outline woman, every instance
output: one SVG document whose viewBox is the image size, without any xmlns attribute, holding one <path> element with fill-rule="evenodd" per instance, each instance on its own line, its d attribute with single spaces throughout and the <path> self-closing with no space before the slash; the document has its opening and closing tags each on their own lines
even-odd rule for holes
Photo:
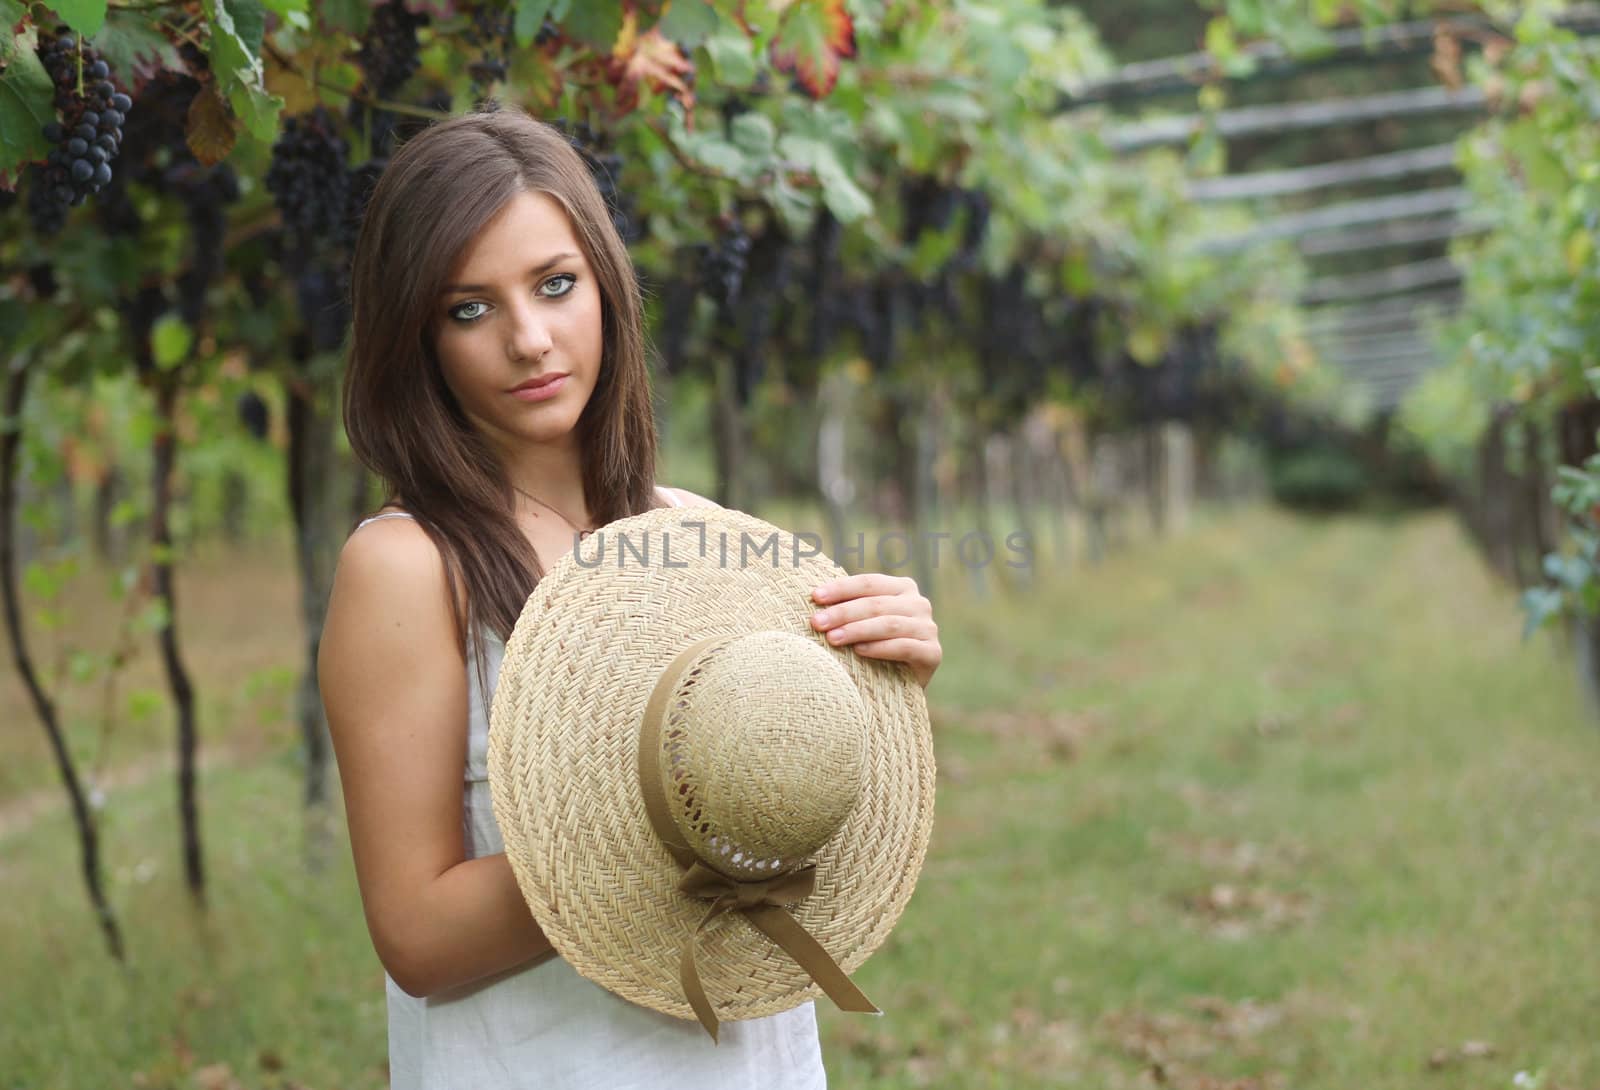
<svg viewBox="0 0 1600 1090">
<path fill-rule="evenodd" d="M 654 487 L 656 439 L 638 293 L 629 257 L 583 160 L 555 129 L 508 108 L 462 115 L 423 130 L 397 153 L 375 188 L 358 241 L 352 274 L 353 326 L 344 402 L 345 426 L 357 456 L 385 481 L 391 501 L 349 537 L 340 556 L 321 644 L 318 674 L 337 757 L 364 913 L 386 979 L 392 1088 L 812 1087 L 825 1085 L 812 1005 L 729 1025 L 717 1047 L 697 1025 L 638 1007 L 581 978 L 555 954 L 525 905 L 490 810 L 486 768 L 487 714 L 504 645 L 535 582 L 587 531 L 658 505 L 710 502 L 689 492 Z M 930 606 L 911 581 L 875 573 L 842 578 L 815 595 L 827 614 L 813 624 L 860 654 L 907 662 L 925 687 L 941 658 Z"/>
</svg>

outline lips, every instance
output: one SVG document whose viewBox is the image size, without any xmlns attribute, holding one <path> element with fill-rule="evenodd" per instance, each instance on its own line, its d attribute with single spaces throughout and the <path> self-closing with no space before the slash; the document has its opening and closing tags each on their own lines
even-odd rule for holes
<svg viewBox="0 0 1600 1090">
<path fill-rule="evenodd" d="M 526 381 L 513 388 L 511 392 L 537 389 L 559 379 L 567 376 L 567 372 L 552 372 Z"/>
</svg>

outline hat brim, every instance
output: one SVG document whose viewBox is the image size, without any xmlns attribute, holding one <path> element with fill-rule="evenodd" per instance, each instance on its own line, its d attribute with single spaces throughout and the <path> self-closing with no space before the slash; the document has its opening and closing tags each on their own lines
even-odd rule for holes
<svg viewBox="0 0 1600 1090">
<path fill-rule="evenodd" d="M 869 714 L 865 774 L 860 803 L 816 857 L 816 889 L 789 911 L 848 974 L 883 942 L 910 899 L 931 835 L 936 772 L 925 696 L 906 667 L 828 645 L 810 626 L 812 587 L 848 574 L 825 555 L 806 556 L 789 532 L 741 511 L 698 507 L 659 509 L 609 523 L 556 563 L 532 592 L 506 647 L 491 711 L 487 768 L 494 812 L 514 874 L 534 917 L 556 950 L 579 974 L 632 1002 L 681 1018 L 694 1018 L 680 983 L 680 959 L 709 905 L 676 890 L 683 870 L 652 832 L 638 781 L 639 724 L 659 674 L 683 648 L 703 637 L 775 630 L 810 636 L 835 656 L 854 681 Z M 797 963 L 736 912 L 722 917 L 697 940 L 699 973 L 720 1020 L 746 1019 L 787 1010 L 822 993 Z"/>
</svg>

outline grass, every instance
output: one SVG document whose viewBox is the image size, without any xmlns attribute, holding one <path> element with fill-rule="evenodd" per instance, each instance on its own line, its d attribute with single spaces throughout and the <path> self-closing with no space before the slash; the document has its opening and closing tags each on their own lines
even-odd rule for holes
<svg viewBox="0 0 1600 1090">
<path fill-rule="evenodd" d="M 946 660 L 931 689 L 941 776 L 935 839 L 916 895 L 890 940 L 855 976 L 887 1015 L 871 1019 L 817 1006 L 834 1087 L 1178 1087 L 1187 1090 L 1385 1087 L 1508 1087 L 1519 1070 L 1539 1075 L 1544 1090 L 1600 1088 L 1600 946 L 1592 940 L 1600 888 L 1600 733 L 1581 706 L 1571 666 L 1551 642 L 1521 644 L 1514 596 L 1491 580 L 1446 515 L 1316 520 L 1253 511 L 1206 519 L 1180 538 L 1138 544 L 1098 567 L 1046 573 L 1024 594 L 982 596 L 960 579 L 941 585 L 937 608 Z M 112 894 L 128 930 L 131 971 L 113 970 L 86 913 L 68 819 L 58 806 L 0 825 L 0 886 L 12 892 L 11 926 L 0 931 L 0 1087 L 382 1087 L 385 1037 L 381 975 L 365 933 L 345 842 L 336 836 L 324 868 L 306 871 L 293 731 L 264 712 L 238 713 L 210 729 L 233 749 L 202 780 L 213 909 L 201 920 L 184 903 L 169 776 L 113 789 L 106 813 Z M 260 619 L 230 653 L 255 640 L 256 671 L 293 661 L 293 608 L 262 578 L 245 615 Z M 32 788 L 56 785 L 23 738 L 40 732 L 13 712 L 5 759 L 27 761 Z M 196 656 L 225 643 L 198 629 L 227 622 L 196 605 Z M 253 697 L 216 695 L 217 706 L 250 709 Z"/>
</svg>

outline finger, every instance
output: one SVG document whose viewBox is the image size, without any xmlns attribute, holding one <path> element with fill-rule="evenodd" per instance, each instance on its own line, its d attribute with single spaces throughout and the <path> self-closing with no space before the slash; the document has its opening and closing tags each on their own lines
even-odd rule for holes
<svg viewBox="0 0 1600 1090">
<path fill-rule="evenodd" d="M 827 633 L 828 642 L 835 646 L 845 646 L 863 641 L 905 638 L 924 640 L 931 639 L 936 631 L 931 621 L 898 614 L 889 614 L 856 621 L 831 629 Z"/>
<path fill-rule="evenodd" d="M 852 650 L 865 657 L 903 662 L 915 668 L 930 664 L 935 660 L 925 640 L 906 638 L 867 641 L 852 645 Z"/>
<path fill-rule="evenodd" d="M 898 595 L 906 592 L 908 584 L 914 588 L 914 581 L 884 573 L 862 573 L 829 581 L 813 589 L 813 599 L 819 602 L 831 602 L 847 600 L 867 595 Z"/>
<path fill-rule="evenodd" d="M 812 616 L 813 627 L 819 630 L 837 628 L 847 623 L 885 614 L 897 613 L 909 616 L 917 615 L 917 611 L 908 607 L 907 599 L 891 596 L 873 595 L 831 604 L 814 612 Z"/>
</svg>

